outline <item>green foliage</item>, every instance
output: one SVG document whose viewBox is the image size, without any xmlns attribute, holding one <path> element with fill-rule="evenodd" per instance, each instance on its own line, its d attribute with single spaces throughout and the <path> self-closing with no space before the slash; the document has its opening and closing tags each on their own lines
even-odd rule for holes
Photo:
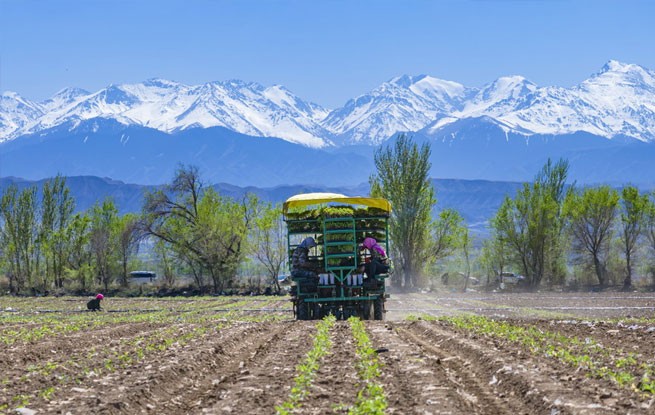
<svg viewBox="0 0 655 415">
<path fill-rule="evenodd" d="M 143 237 L 140 221 L 138 216 L 134 214 L 127 214 L 117 219 L 116 225 L 117 251 L 121 267 L 120 282 L 123 287 L 127 287 L 129 282 L 128 265 L 131 257 L 138 252 L 140 242 Z"/>
<path fill-rule="evenodd" d="M 97 203 L 91 209 L 89 217 L 90 221 L 89 241 L 93 262 L 93 268 L 98 280 L 98 284 L 102 284 L 106 291 L 117 272 L 118 248 L 118 234 L 119 220 L 118 211 L 114 203 L 111 199 L 106 199 L 101 203 Z"/>
<path fill-rule="evenodd" d="M 269 283 L 275 286 L 277 292 L 281 291 L 277 276 L 280 275 L 284 261 L 288 256 L 286 234 L 282 220 L 282 212 L 279 206 L 274 207 L 269 203 L 259 203 L 256 210 L 253 229 L 250 234 L 251 244 L 254 258 L 266 269 L 268 275 Z"/>
<path fill-rule="evenodd" d="M 567 195 L 564 206 L 564 211 L 573 240 L 573 250 L 594 267 L 600 285 L 607 285 L 606 266 L 619 199 L 618 192 L 607 185 L 593 188 L 586 188 L 581 191 L 572 191 Z"/>
<path fill-rule="evenodd" d="M 622 189 L 620 220 L 621 218 L 621 236 L 622 248 L 626 263 L 626 276 L 624 282 L 624 288 L 629 289 L 632 285 L 632 259 L 637 246 L 638 240 L 642 235 L 648 208 L 649 200 L 647 195 L 640 195 L 639 190 L 632 186 L 627 186 Z"/>
<path fill-rule="evenodd" d="M 36 187 L 30 187 L 19 193 L 17 186 L 13 185 L 7 188 L 0 201 L 0 218 L 2 222 L 2 229 L 1 240 L 4 254 L 8 267 L 8 274 L 11 290 L 18 293 L 37 284 L 35 280 L 37 272 L 36 268 L 39 254 L 37 240 L 37 220 L 36 213 L 37 209 L 36 192 Z"/>
<path fill-rule="evenodd" d="M 291 390 L 290 395 L 284 403 L 276 407 L 276 414 L 283 415 L 291 414 L 296 409 L 300 407 L 302 401 L 308 394 L 311 385 L 319 368 L 321 358 L 328 354 L 332 346 L 329 334 L 329 331 L 336 321 L 335 317 L 331 315 L 326 317 L 317 324 L 317 332 L 313 341 L 313 347 L 307 354 L 304 359 L 296 368 L 297 375 L 294 379 L 294 385 Z"/>
<path fill-rule="evenodd" d="M 439 215 L 430 225 L 431 236 L 430 245 L 430 249 L 426 251 L 425 262 L 435 262 L 454 254 L 456 249 L 463 245 L 465 237 L 468 233 L 463 219 L 458 212 L 452 209 L 444 209 Z"/>
<path fill-rule="evenodd" d="M 351 415 L 363 415 L 373 414 L 380 415 L 384 414 L 388 405 L 381 385 L 377 381 L 381 374 L 380 365 L 376 353 L 366 332 L 364 324 L 361 320 L 355 317 L 351 317 L 348 321 L 356 343 L 356 353 L 358 357 L 357 367 L 359 377 L 363 386 L 358 392 L 355 404 L 348 412 Z"/>
<path fill-rule="evenodd" d="M 495 262 L 504 265 L 505 255 L 523 271 L 533 289 L 539 287 L 544 276 L 548 275 L 553 283 L 559 281 L 563 275 L 562 265 L 564 256 L 563 247 L 563 225 L 562 206 L 564 198 L 564 188 L 569 166 L 567 161 L 561 160 L 554 164 L 549 160 L 537 175 L 533 184 L 525 183 L 513 200 L 507 196 L 491 222 L 494 245 Z"/>
<path fill-rule="evenodd" d="M 214 292 L 217 292 L 232 285 L 239 264 L 248 248 L 248 233 L 254 221 L 258 202 L 255 196 L 249 195 L 240 202 L 221 196 L 212 189 L 204 189 L 200 181 L 197 168 L 180 166 L 171 184 L 164 190 L 147 193 L 144 209 L 144 226 L 146 233 L 166 243 L 178 261 L 185 264 L 191 271 L 199 287 L 203 289 L 204 281 L 203 275 L 207 273 L 211 278 Z"/>
<path fill-rule="evenodd" d="M 71 224 L 75 203 L 72 197 L 63 177 L 58 176 L 54 179 L 45 182 L 43 186 L 43 193 L 41 205 L 41 219 L 39 233 L 39 238 L 42 248 L 45 265 L 44 278 L 44 291 L 51 283 L 57 288 L 63 288 L 66 260 L 71 249 L 70 240 L 66 238 L 68 228 Z"/>
<path fill-rule="evenodd" d="M 465 317 L 448 317 L 443 319 L 458 327 L 477 335 L 482 335 L 504 339 L 521 346 L 528 350 L 533 354 L 554 358 L 570 366 L 577 371 L 586 371 L 589 375 L 614 381 L 620 386 L 632 389 L 636 388 L 651 395 L 654 391 L 651 377 L 655 368 L 650 363 L 640 363 L 640 359 L 632 353 L 616 349 L 612 350 L 588 338 L 583 339 L 563 335 L 557 332 L 546 331 L 530 326 L 526 327 L 518 326 L 506 321 L 498 321 L 480 316 L 467 316 Z"/>
<path fill-rule="evenodd" d="M 370 179 L 371 195 L 388 199 L 393 207 L 390 224 L 390 238 L 393 244 L 398 271 L 392 277 L 392 284 L 398 287 L 404 286 L 409 287 L 418 285 L 418 280 L 426 264 L 423 260 L 429 247 L 429 227 L 431 210 L 436 201 L 433 189 L 429 180 L 429 173 L 431 166 L 429 159 L 431 150 L 429 144 L 425 143 L 420 147 L 405 135 L 401 134 L 397 137 L 395 144 L 380 148 L 375 154 L 374 159 L 377 172 Z"/>
</svg>

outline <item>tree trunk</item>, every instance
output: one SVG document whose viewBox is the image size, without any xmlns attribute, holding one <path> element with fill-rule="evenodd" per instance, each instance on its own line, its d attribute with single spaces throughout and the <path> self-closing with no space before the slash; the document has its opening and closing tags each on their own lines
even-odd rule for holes
<svg viewBox="0 0 655 415">
<path fill-rule="evenodd" d="M 604 272 L 604 268 L 601 262 L 596 255 L 595 257 L 594 255 L 594 266 L 596 274 L 598 278 L 599 283 L 601 287 L 605 287 L 606 285 L 605 275 Z"/>
<path fill-rule="evenodd" d="M 624 282 L 623 291 L 627 291 L 631 290 L 632 286 L 632 282 L 631 263 L 631 256 L 629 252 L 627 252 L 626 259 L 627 274 L 625 280 L 624 278 Z"/>
</svg>

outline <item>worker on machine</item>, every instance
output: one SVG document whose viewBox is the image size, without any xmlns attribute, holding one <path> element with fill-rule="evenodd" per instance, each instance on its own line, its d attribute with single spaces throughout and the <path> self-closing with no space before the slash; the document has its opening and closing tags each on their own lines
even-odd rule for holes
<svg viewBox="0 0 655 415">
<path fill-rule="evenodd" d="M 375 275 L 384 274 L 388 272 L 390 268 L 388 263 L 388 259 L 385 250 L 377 242 L 373 237 L 366 237 L 360 246 L 360 251 L 367 250 L 370 256 L 366 256 L 365 262 L 362 267 L 367 279 L 372 279 Z"/>
<path fill-rule="evenodd" d="M 307 237 L 297 246 L 292 255 L 292 265 L 291 276 L 295 278 L 302 278 L 319 279 L 317 274 L 318 268 L 317 264 L 309 260 L 309 250 L 317 245 L 316 241 L 311 237 Z"/>
</svg>

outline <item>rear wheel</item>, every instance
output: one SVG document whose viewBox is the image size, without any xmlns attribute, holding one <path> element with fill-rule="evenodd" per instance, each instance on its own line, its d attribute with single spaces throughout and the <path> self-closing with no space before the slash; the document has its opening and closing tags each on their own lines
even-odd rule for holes
<svg viewBox="0 0 655 415">
<path fill-rule="evenodd" d="M 308 304 L 303 301 L 299 301 L 298 304 L 297 315 L 297 319 L 300 320 L 308 320 L 309 318 L 309 313 Z"/>
<path fill-rule="evenodd" d="M 315 320 L 321 319 L 323 317 L 322 313 L 322 309 L 320 304 L 318 303 L 314 303 L 312 309 L 312 313 L 314 321 Z"/>
<path fill-rule="evenodd" d="M 363 301 L 361 307 L 361 316 L 362 320 L 369 320 L 371 319 L 372 303 L 371 301 Z"/>
<path fill-rule="evenodd" d="M 379 296 L 376 300 L 375 299 L 373 304 L 374 314 L 374 320 L 384 320 L 384 300 L 381 295 L 380 298 Z"/>
</svg>

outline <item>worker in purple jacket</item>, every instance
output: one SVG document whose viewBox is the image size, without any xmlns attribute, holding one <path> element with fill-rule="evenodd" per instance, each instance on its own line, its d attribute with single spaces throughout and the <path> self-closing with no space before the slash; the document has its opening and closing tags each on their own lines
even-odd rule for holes
<svg viewBox="0 0 655 415">
<path fill-rule="evenodd" d="M 376 275 L 387 273 L 389 270 L 388 259 L 385 250 L 379 245 L 375 239 L 371 237 L 366 237 L 360 247 L 361 250 L 367 249 L 370 255 L 366 257 L 363 267 L 368 280 Z"/>
</svg>

